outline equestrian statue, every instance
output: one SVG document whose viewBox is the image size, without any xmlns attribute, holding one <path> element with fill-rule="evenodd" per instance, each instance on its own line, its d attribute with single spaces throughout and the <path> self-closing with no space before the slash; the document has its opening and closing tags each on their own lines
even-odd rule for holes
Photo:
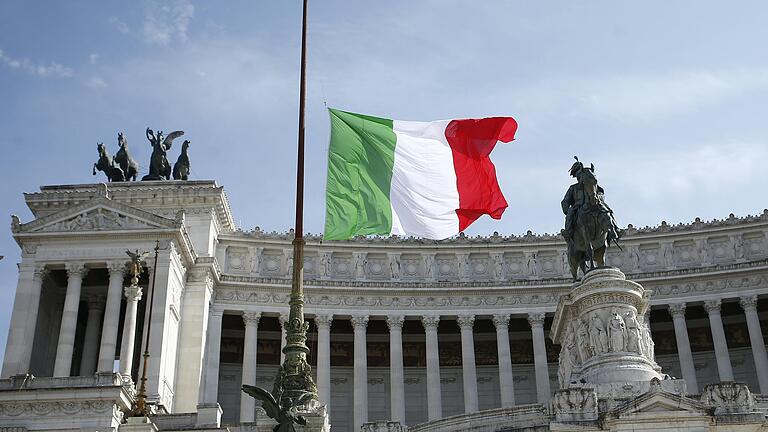
<svg viewBox="0 0 768 432">
<path fill-rule="evenodd" d="M 158 130 L 156 134 L 150 128 L 146 128 L 146 135 L 153 149 L 150 160 L 149 173 L 142 178 L 142 181 L 153 180 L 170 180 L 171 176 L 171 167 L 166 156 L 168 151 L 171 147 L 174 139 L 184 135 L 184 131 L 177 131 L 171 132 L 168 136 L 164 137 L 163 132 Z"/>
<path fill-rule="evenodd" d="M 124 171 L 120 167 L 115 165 L 115 161 L 108 153 L 103 143 L 97 143 L 97 147 L 99 158 L 97 162 L 93 166 L 93 170 L 92 174 L 95 176 L 97 171 L 103 171 L 107 177 L 109 182 L 120 182 L 125 181 Z"/>
<path fill-rule="evenodd" d="M 569 187 L 561 203 L 563 213 L 566 215 L 564 228 L 561 232 L 567 244 L 568 249 L 568 259 L 574 283 L 577 279 L 577 273 L 580 268 L 584 275 L 590 270 L 605 265 L 605 253 L 611 242 L 621 249 L 618 241 L 622 233 L 615 221 L 612 209 L 605 202 L 603 188 L 598 185 L 594 165 L 586 167 L 575 157 L 576 161 L 570 169 L 570 175 L 576 178 L 577 182 Z"/>
</svg>

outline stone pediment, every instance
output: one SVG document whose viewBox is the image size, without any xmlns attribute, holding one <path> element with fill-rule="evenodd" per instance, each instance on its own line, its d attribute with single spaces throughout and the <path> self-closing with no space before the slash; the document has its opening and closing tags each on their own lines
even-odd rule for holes
<svg viewBox="0 0 768 432">
<path fill-rule="evenodd" d="M 105 231 L 115 231 L 180 228 L 183 223 L 183 213 L 175 220 L 159 216 L 149 212 L 114 201 L 106 197 L 99 197 L 81 204 L 53 214 L 48 215 L 25 224 L 18 223 L 18 218 L 14 217 L 12 227 L 14 234 L 22 234 Z"/>
<path fill-rule="evenodd" d="M 609 413 L 609 417 L 618 419 L 640 415 L 657 416 L 665 417 L 666 415 L 689 416 L 709 416 L 711 411 L 707 405 L 692 399 L 657 389 L 652 384 L 651 391 L 639 397 L 624 403 L 618 406 Z"/>
</svg>

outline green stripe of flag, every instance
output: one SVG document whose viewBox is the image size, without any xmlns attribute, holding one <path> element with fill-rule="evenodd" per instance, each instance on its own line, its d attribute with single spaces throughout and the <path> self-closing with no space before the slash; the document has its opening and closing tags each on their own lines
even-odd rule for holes
<svg viewBox="0 0 768 432">
<path fill-rule="evenodd" d="M 394 163 L 394 154 L 396 143 L 392 120 L 329 109 L 331 128 L 326 195 L 326 215 L 324 239 L 339 240 L 348 239 L 358 235 L 390 234 L 392 225 L 392 215 L 390 201 L 390 188 Z"/>
</svg>

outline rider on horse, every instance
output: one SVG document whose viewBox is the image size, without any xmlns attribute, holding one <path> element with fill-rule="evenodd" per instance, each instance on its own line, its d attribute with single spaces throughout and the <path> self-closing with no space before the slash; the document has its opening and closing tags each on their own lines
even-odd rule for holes
<svg viewBox="0 0 768 432">
<path fill-rule="evenodd" d="M 565 223 L 565 227 L 561 232 L 566 242 L 570 244 L 572 242 L 578 214 L 579 210 L 584 206 L 589 204 L 589 198 L 584 187 L 584 180 L 585 170 L 590 170 L 590 174 L 594 179 L 594 168 L 584 168 L 583 164 L 577 159 L 570 169 L 570 175 L 576 178 L 577 182 L 569 187 L 561 203 L 562 209 L 566 216 Z M 597 199 L 597 204 L 600 213 L 607 213 L 610 217 L 610 227 L 608 227 L 607 240 L 609 243 L 618 239 L 621 234 L 614 218 L 612 209 L 605 203 L 604 196 L 604 190 L 598 185 L 596 185 Z"/>
</svg>

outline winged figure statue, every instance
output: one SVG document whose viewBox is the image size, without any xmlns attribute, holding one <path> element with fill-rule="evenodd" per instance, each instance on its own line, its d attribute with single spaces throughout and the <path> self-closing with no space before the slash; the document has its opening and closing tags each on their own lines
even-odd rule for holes
<svg viewBox="0 0 768 432">
<path fill-rule="evenodd" d="M 167 152 L 171 147 L 174 139 L 184 135 L 184 131 L 175 131 L 170 133 L 165 137 L 162 131 L 155 132 L 148 127 L 146 131 L 146 136 L 153 148 L 150 160 L 149 173 L 141 179 L 142 181 L 151 180 L 170 180 L 171 174 L 171 166 L 167 159 Z"/>
<path fill-rule="evenodd" d="M 133 252 L 129 250 L 126 250 L 126 254 L 130 257 L 129 272 L 132 278 L 137 280 L 142 271 L 143 264 L 150 252 L 140 252 L 137 250 Z"/>
<path fill-rule="evenodd" d="M 273 428 L 273 432 L 296 432 L 294 424 L 306 425 L 307 421 L 305 417 L 297 413 L 294 407 L 304 405 L 316 397 L 314 394 L 309 392 L 305 393 L 295 400 L 288 398 L 284 398 L 279 394 L 275 397 L 273 394 L 262 388 L 248 385 L 243 385 L 242 390 L 252 397 L 262 402 L 262 407 L 268 416 L 276 421 L 277 425 Z"/>
</svg>

